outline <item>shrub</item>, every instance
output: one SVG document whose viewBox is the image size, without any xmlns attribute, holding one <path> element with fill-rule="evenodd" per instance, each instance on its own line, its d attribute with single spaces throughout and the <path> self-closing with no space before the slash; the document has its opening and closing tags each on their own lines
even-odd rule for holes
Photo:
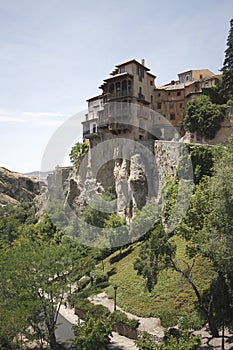
<svg viewBox="0 0 233 350">
<path fill-rule="evenodd" d="M 126 314 L 118 310 L 116 311 L 115 311 L 110 315 L 110 319 L 113 324 L 116 325 L 118 323 L 122 323 L 126 325 L 127 325 L 133 329 L 137 329 L 139 325 L 139 321 L 136 319 L 129 319 Z"/>
</svg>

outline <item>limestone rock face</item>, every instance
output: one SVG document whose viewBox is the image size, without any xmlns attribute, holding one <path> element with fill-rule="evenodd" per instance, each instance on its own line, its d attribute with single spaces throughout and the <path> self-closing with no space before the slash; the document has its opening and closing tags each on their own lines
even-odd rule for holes
<svg viewBox="0 0 233 350">
<path fill-rule="evenodd" d="M 146 200 L 148 192 L 147 183 L 145 164 L 144 164 L 140 155 L 141 154 L 137 154 L 131 157 L 129 182 L 131 191 L 132 200 L 133 214 L 135 209 L 140 209 L 146 204 Z"/>
<path fill-rule="evenodd" d="M 89 151 L 87 155 L 80 162 L 78 169 L 71 167 L 58 167 L 53 173 L 48 176 L 48 190 L 46 194 L 46 200 L 60 200 L 76 214 L 80 215 L 90 200 L 97 194 L 105 193 L 110 184 L 116 194 L 116 205 L 113 210 L 116 210 L 119 215 L 129 220 L 134 216 L 137 209 L 141 209 L 146 203 L 147 199 L 158 197 L 164 181 L 165 175 L 175 175 L 178 164 L 180 142 L 170 142 L 156 141 L 152 144 L 143 144 L 143 148 L 138 147 L 139 151 L 133 148 L 117 145 L 111 149 L 111 154 L 105 163 L 104 150 L 100 150 L 102 154 L 93 154 Z M 103 161 L 98 168 L 97 156 Z M 109 208 L 112 207 L 109 202 Z"/>
<path fill-rule="evenodd" d="M 39 179 L 30 178 L 21 174 L 11 171 L 5 168 L 1 167 L 0 170 L 0 205 L 17 204 L 20 200 L 29 201 L 33 200 L 40 192 L 40 188 L 42 187 L 43 183 L 38 180 Z"/>
<path fill-rule="evenodd" d="M 128 160 L 116 159 L 114 169 L 115 188 L 117 199 L 117 210 L 118 214 L 124 217 L 125 216 L 130 216 L 130 208 L 131 194 L 129 182 L 129 173 L 130 169 Z"/>
</svg>

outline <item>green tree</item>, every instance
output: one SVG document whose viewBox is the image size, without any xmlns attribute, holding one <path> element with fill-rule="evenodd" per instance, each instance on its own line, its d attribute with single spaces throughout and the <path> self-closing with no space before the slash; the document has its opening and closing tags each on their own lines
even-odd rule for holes
<svg viewBox="0 0 233 350">
<path fill-rule="evenodd" d="M 228 98 L 233 99 L 233 19 L 231 19 L 230 22 L 230 26 L 229 35 L 227 41 L 227 47 L 225 51 L 225 58 L 222 69 L 221 70 L 223 74 L 222 79 L 222 89 L 223 95 L 224 95 Z"/>
<path fill-rule="evenodd" d="M 105 220 L 104 225 L 104 229 L 106 232 L 106 236 L 109 240 L 110 245 L 113 249 L 114 248 L 120 247 L 120 250 L 129 243 L 129 229 L 127 225 L 126 226 L 126 222 L 125 218 L 120 217 L 117 213 L 112 213 L 109 217 L 109 218 Z"/>
<path fill-rule="evenodd" d="M 82 143 L 79 142 L 74 145 L 71 150 L 69 156 L 72 164 L 76 167 L 77 167 L 81 159 L 85 156 L 88 151 L 89 147 L 89 145 L 88 141 L 86 141 Z"/>
<path fill-rule="evenodd" d="M 212 103 L 209 97 L 204 95 L 201 95 L 189 101 L 187 105 L 187 109 L 186 114 L 183 120 L 184 129 L 190 132 L 195 132 L 202 137 L 209 139 L 214 138 L 216 133 L 220 127 L 220 123 L 223 121 L 224 117 L 223 108 L 216 104 Z"/>
<path fill-rule="evenodd" d="M 179 337 L 169 336 L 167 338 L 166 343 L 156 344 L 152 337 L 147 333 L 145 332 L 140 339 L 135 341 L 136 345 L 139 350 L 196 350 L 198 349 L 201 342 L 199 337 L 187 332 L 182 333 Z"/>
<path fill-rule="evenodd" d="M 150 236 L 144 243 L 140 251 L 139 256 L 135 261 L 134 267 L 138 272 L 138 274 L 142 275 L 146 280 L 146 284 L 149 291 L 153 291 L 152 290 L 157 282 L 158 273 L 161 269 L 167 266 L 167 256 L 173 256 L 174 248 L 168 239 L 168 235 L 165 232 L 161 223 L 158 223 L 151 232 Z"/>
<path fill-rule="evenodd" d="M 85 322 L 80 325 L 75 325 L 74 328 L 75 339 L 74 340 L 74 344 L 78 349 L 83 350 L 104 350 L 108 349 L 108 344 L 110 343 L 111 337 L 112 327 L 111 323 L 107 320 L 99 319 L 95 319 L 94 317 L 88 316 Z"/>
<path fill-rule="evenodd" d="M 53 350 L 57 348 L 55 332 L 58 314 L 62 303 L 66 294 L 70 289 L 70 283 L 90 271 L 90 265 L 85 261 L 86 256 L 83 252 L 66 240 L 58 244 L 53 241 L 48 241 L 33 237 L 33 238 L 22 237 L 17 240 L 15 240 L 13 246 L 1 252 L 0 263 L 0 305 L 4 310 L 13 311 L 15 318 L 16 325 L 19 325 L 15 331 L 19 332 L 27 336 L 27 330 L 30 325 L 34 332 L 36 339 L 45 339 Z M 23 314 L 24 322 L 20 321 Z M 8 321 L 10 324 L 10 317 Z"/>
</svg>

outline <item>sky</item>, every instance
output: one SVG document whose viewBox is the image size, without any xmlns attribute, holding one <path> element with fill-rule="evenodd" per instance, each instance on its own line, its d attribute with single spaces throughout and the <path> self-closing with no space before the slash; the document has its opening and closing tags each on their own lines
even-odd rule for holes
<svg viewBox="0 0 233 350">
<path fill-rule="evenodd" d="M 41 169 L 41 164 L 47 146 L 58 130 L 71 117 L 77 115 L 75 127 L 77 131 L 77 139 L 72 136 L 70 144 L 64 152 L 66 156 L 60 165 L 66 165 L 70 146 L 76 141 L 81 139 L 82 133 L 81 123 L 87 107 L 86 99 L 102 92 L 98 87 L 113 69 L 115 65 L 134 58 L 140 61 L 144 58 L 147 66 L 157 76 L 155 85 L 159 86 L 178 78 L 177 74 L 186 70 L 207 68 L 217 74 L 223 63 L 227 37 L 229 32 L 229 23 L 233 13 L 233 0 L 168 0 L 164 1 L 152 0 L 97 0 L 0 0 L 0 166 L 23 173 Z"/>
</svg>

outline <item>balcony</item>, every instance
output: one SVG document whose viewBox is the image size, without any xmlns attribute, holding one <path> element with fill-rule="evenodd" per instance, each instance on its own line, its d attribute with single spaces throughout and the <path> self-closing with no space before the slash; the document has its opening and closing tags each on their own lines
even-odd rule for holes
<svg viewBox="0 0 233 350">
<path fill-rule="evenodd" d="M 82 123 L 83 125 L 83 137 L 85 138 L 89 138 L 95 136 L 97 133 L 97 125 L 98 119 L 93 119 L 90 121 L 86 121 Z"/>
</svg>

